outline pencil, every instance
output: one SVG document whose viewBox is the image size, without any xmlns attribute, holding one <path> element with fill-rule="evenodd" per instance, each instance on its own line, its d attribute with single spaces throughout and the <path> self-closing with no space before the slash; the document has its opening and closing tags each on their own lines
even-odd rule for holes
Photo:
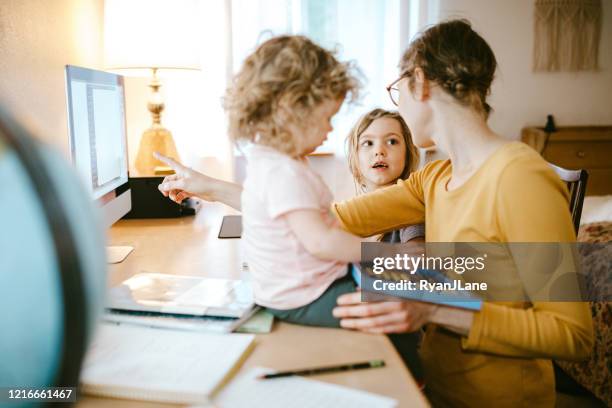
<svg viewBox="0 0 612 408">
<path fill-rule="evenodd" d="M 262 379 L 271 379 L 292 376 L 308 376 L 312 375 L 323 374 L 353 370 L 383 367 L 385 366 L 384 360 L 371 360 L 371 361 L 332 366 L 285 371 L 262 375 L 257 378 Z"/>
</svg>

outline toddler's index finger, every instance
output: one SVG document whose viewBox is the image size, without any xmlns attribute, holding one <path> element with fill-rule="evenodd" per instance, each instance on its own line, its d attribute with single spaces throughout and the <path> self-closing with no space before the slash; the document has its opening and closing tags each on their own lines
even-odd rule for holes
<svg viewBox="0 0 612 408">
<path fill-rule="evenodd" d="M 177 172 L 187 169 L 183 165 L 169 157 L 163 155 L 158 152 L 154 152 L 153 155 L 155 158 L 161 161 L 170 167 Z"/>
</svg>

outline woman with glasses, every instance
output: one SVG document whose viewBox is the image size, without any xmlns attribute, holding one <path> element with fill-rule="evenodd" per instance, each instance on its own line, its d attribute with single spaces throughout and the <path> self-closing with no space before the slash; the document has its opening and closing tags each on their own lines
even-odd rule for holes
<svg viewBox="0 0 612 408">
<path fill-rule="evenodd" d="M 368 236 L 401 226 L 426 222 L 427 242 L 575 242 L 566 188 L 544 160 L 533 150 L 522 143 L 509 141 L 494 132 L 486 122 L 491 109 L 487 102 L 496 67 L 496 59 L 489 45 L 464 21 L 450 21 L 428 28 L 413 42 L 400 60 L 401 76 L 387 88 L 412 134 L 415 145 L 422 148 L 434 145 L 449 155 L 449 160 L 432 162 L 403 182 L 382 191 L 377 191 L 334 205 L 334 211 L 344 228 L 357 235 Z M 429 396 L 434 406 L 554 406 L 555 392 L 551 358 L 573 360 L 588 357 L 593 341 L 591 317 L 586 302 L 485 302 L 477 312 L 418 302 L 387 302 L 362 304 L 359 292 L 341 296 L 334 312 L 343 327 L 378 333 L 413 331 L 428 326 L 420 351 Z"/>
<path fill-rule="evenodd" d="M 523 143 L 509 141 L 494 132 L 486 123 L 491 109 L 487 102 L 497 63 L 489 44 L 464 20 L 456 20 L 435 25 L 418 36 L 403 55 L 400 65 L 402 74 L 387 89 L 412 134 L 415 145 L 424 148 L 434 145 L 448 155 L 449 160 L 432 162 L 394 186 L 374 191 L 334 205 L 332 210 L 345 229 L 354 234 L 366 237 L 426 221 L 427 242 L 574 242 L 575 236 L 569 211 L 567 189 L 539 155 Z M 577 302 L 484 302 L 479 312 L 419 302 L 362 302 L 360 292 L 340 296 L 334 315 L 341 319 L 342 327 L 374 333 L 402 333 L 426 329 L 420 353 L 425 372 L 428 396 L 434 406 L 554 406 L 555 394 L 551 359 L 579 359 L 588 357 L 593 341 L 592 323 L 588 305 Z M 237 185 L 216 180 L 184 168 L 182 172 L 161 189 L 177 201 L 197 191 L 200 197 L 236 206 L 242 189 Z"/>
</svg>

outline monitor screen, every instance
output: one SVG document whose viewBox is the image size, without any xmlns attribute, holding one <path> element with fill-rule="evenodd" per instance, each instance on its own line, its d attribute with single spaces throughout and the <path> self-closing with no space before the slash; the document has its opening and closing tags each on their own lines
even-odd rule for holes
<svg viewBox="0 0 612 408">
<path fill-rule="evenodd" d="M 106 224 L 111 225 L 130 210 L 128 183 L 128 170 L 123 77 L 115 74 L 73 66 L 66 66 L 66 77 L 67 101 L 71 153 L 73 162 L 86 186 L 90 191 L 93 199 L 103 206 Z M 122 203 L 114 203 L 126 192 L 127 196 L 122 198 Z"/>
</svg>

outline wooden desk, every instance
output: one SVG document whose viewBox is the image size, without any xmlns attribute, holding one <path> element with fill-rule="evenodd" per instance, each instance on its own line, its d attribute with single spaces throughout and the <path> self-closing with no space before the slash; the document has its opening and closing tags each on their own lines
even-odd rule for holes
<svg viewBox="0 0 612 408">
<path fill-rule="evenodd" d="M 306 327 L 276 322 L 271 334 L 257 335 L 255 348 L 247 359 L 242 369 L 254 366 L 264 366 L 279 370 L 374 359 L 383 359 L 387 362 L 384 368 L 317 376 L 316 379 L 376 393 L 397 399 L 402 407 L 412 407 L 429 406 L 386 336 L 367 334 L 345 330 Z M 241 277 L 240 240 L 218 240 L 217 236 L 222 216 L 227 210 L 219 205 L 206 205 L 197 217 L 157 220 L 122 220 L 111 229 L 109 240 L 112 245 L 133 245 L 135 249 L 122 264 L 111 265 L 109 272 L 109 285 L 115 285 L 137 272 L 144 270 L 157 272 L 224 277 Z M 78 408 L 107 407 L 117 407 L 117 400 L 84 396 L 78 403 Z M 121 407 L 140 407 L 171 406 L 166 404 L 157 404 L 135 401 L 121 401 Z"/>
</svg>

